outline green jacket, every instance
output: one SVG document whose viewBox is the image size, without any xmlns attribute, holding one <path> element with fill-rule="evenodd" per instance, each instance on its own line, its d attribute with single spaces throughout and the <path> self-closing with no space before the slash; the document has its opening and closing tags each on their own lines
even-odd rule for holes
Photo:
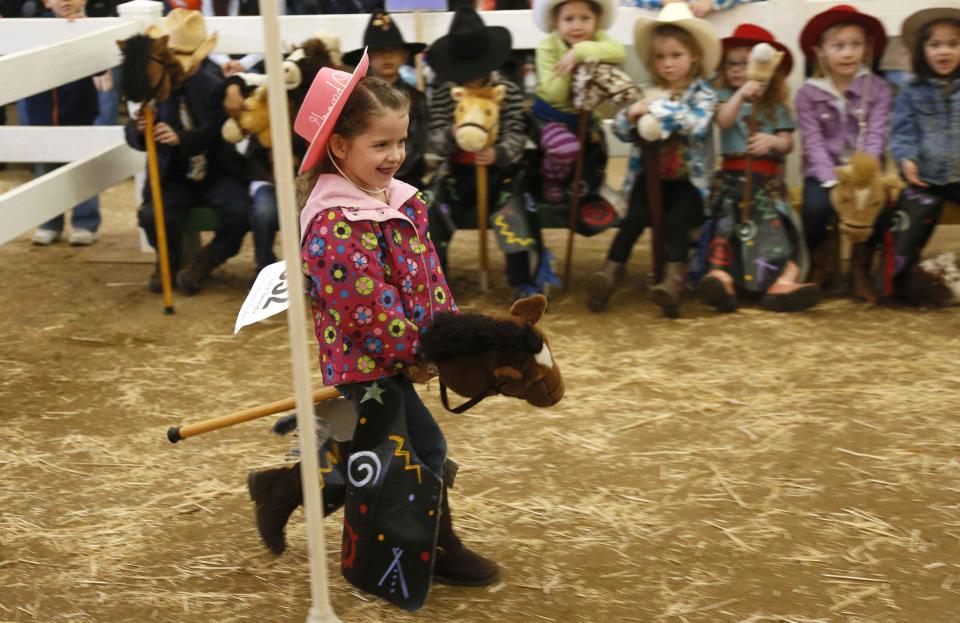
<svg viewBox="0 0 960 623">
<path fill-rule="evenodd" d="M 560 76 L 555 73 L 554 66 L 570 48 L 555 30 L 541 42 L 536 51 L 536 67 L 538 84 L 535 95 L 551 106 L 563 112 L 572 113 L 576 111 L 573 105 L 571 91 L 572 75 Z M 575 44 L 573 48 L 577 62 L 582 62 L 588 59 L 596 59 L 606 63 L 619 64 L 625 60 L 625 48 L 621 43 L 612 39 L 603 31 L 598 31 L 594 40 L 584 41 Z"/>
</svg>

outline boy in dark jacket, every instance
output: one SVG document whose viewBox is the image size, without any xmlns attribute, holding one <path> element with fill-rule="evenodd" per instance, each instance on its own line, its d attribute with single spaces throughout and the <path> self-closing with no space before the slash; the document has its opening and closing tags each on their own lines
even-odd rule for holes
<svg viewBox="0 0 960 623">
<path fill-rule="evenodd" d="M 158 164 L 171 269 L 179 289 L 189 295 L 199 292 L 211 271 L 238 252 L 247 229 L 247 166 L 242 156 L 221 138 L 221 128 L 226 118 L 222 103 L 222 78 L 212 72 L 200 70 L 204 59 L 215 45 L 215 38 L 207 37 L 202 17 L 198 12 L 175 8 L 165 18 L 156 32 L 147 31 L 150 36 L 168 35 L 187 76 L 183 83 L 174 88 L 169 98 L 158 104 L 154 132 L 158 150 Z M 182 224 L 190 209 L 203 203 L 216 211 L 219 222 L 214 239 L 200 250 L 186 266 L 179 267 Z M 138 219 L 153 247 L 158 248 L 151 193 L 146 184 Z M 145 150 L 145 120 L 139 113 L 125 128 L 127 141 L 134 149 Z M 154 292 L 162 291 L 158 266 L 149 280 L 149 289 Z"/>
</svg>

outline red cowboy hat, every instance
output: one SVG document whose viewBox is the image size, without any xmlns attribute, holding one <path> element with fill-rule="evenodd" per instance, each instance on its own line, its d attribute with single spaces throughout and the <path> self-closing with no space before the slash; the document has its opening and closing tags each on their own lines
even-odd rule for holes
<svg viewBox="0 0 960 623">
<path fill-rule="evenodd" d="M 765 29 L 755 24 L 746 23 L 737 26 L 732 35 L 721 40 L 724 52 L 731 48 L 742 47 L 752 47 L 760 43 L 766 43 L 785 54 L 778 68 L 786 74 L 790 74 L 793 64 L 792 52 L 784 45 L 776 41 L 771 33 Z"/>
<path fill-rule="evenodd" d="M 873 59 L 880 59 L 886 45 L 886 34 L 882 23 L 877 19 L 859 11 L 855 7 L 848 5 L 837 5 L 810 18 L 802 30 L 800 38 L 800 48 L 810 61 L 816 61 L 815 47 L 819 45 L 820 38 L 825 31 L 833 26 L 843 23 L 853 23 L 862 26 L 871 38 L 873 43 Z"/>
</svg>

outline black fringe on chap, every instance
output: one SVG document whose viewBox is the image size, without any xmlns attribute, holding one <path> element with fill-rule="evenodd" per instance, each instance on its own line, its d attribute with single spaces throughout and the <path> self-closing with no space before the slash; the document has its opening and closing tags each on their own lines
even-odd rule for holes
<svg viewBox="0 0 960 623">
<path fill-rule="evenodd" d="M 120 86 L 121 94 L 129 100 L 140 103 L 144 102 L 150 97 L 151 87 L 147 72 L 147 68 L 150 61 L 149 56 L 153 41 L 148 35 L 134 35 L 126 40 L 122 49 L 123 58 L 121 65 L 122 73 Z"/>
<path fill-rule="evenodd" d="M 438 315 L 421 340 L 421 350 L 424 357 L 429 361 L 439 362 L 456 357 L 469 356 L 492 351 L 498 352 L 537 353 L 544 347 L 542 338 L 533 327 L 526 325 L 519 325 L 507 320 L 500 320 L 479 314 L 468 313 L 458 314 L 445 312 Z"/>
</svg>

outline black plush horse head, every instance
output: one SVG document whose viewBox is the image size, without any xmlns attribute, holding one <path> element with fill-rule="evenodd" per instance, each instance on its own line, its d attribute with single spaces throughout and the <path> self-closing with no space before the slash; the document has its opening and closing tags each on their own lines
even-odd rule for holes
<svg viewBox="0 0 960 623">
<path fill-rule="evenodd" d="M 550 351 L 547 338 L 535 325 L 541 319 L 546 308 L 546 299 L 540 294 L 514 302 L 507 316 L 495 317 L 477 314 L 440 314 L 424 335 L 421 346 L 423 356 L 437 367 L 441 382 L 459 395 L 473 399 L 468 405 L 472 406 L 485 396 L 499 394 L 520 398 L 535 406 L 547 407 L 557 403 L 564 394 L 565 388 L 560 370 Z"/>
<path fill-rule="evenodd" d="M 168 98 L 171 92 L 179 88 L 186 76 L 181 64 L 167 46 L 169 38 L 165 35 L 155 38 L 144 35 L 135 35 L 127 39 L 116 42 L 123 54 L 120 90 L 128 100 L 142 104 L 150 101 L 161 102 Z"/>
</svg>

